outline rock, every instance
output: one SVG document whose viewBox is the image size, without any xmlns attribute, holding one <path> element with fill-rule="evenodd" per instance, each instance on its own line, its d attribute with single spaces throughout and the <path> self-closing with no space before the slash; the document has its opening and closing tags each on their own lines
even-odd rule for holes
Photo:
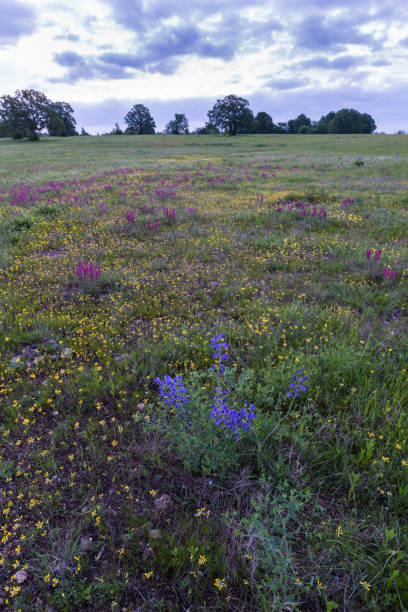
<svg viewBox="0 0 408 612">
<path fill-rule="evenodd" d="M 155 509 L 161 512 L 161 511 L 166 510 L 171 503 L 170 495 L 166 494 L 162 494 L 160 497 L 154 500 Z"/>
<path fill-rule="evenodd" d="M 92 543 L 92 537 L 84 536 L 80 538 L 80 548 L 82 552 L 86 552 L 91 547 Z"/>
<path fill-rule="evenodd" d="M 15 573 L 14 578 L 18 585 L 19 585 L 26 581 L 28 577 L 28 575 L 26 571 L 24 570 L 19 570 L 19 571 Z"/>
</svg>

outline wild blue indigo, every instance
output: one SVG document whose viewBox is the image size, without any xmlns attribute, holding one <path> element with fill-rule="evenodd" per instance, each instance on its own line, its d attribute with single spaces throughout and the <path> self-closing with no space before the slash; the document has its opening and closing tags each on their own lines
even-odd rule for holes
<svg viewBox="0 0 408 612">
<path fill-rule="evenodd" d="M 228 407 L 228 405 L 224 402 L 219 402 L 216 398 L 211 415 L 211 417 L 215 422 L 217 426 L 223 424 L 226 428 L 234 433 L 237 440 L 239 437 L 240 429 L 248 432 L 251 426 L 252 421 L 256 418 L 256 408 L 253 404 L 249 404 L 249 409 L 245 401 L 245 409 L 237 410 Z"/>
<path fill-rule="evenodd" d="M 229 356 L 227 352 L 228 344 L 225 340 L 225 336 L 221 334 L 210 339 L 214 352 L 212 356 L 216 363 L 212 367 L 216 374 L 218 381 L 213 397 L 214 401 L 212 408 L 211 417 L 218 426 L 223 424 L 226 428 L 235 434 L 236 439 L 238 439 L 240 430 L 249 431 L 252 422 L 256 417 L 256 407 L 251 403 L 248 408 L 245 402 L 245 408 L 238 410 L 229 407 L 227 403 L 228 394 L 224 386 L 225 382 L 224 378 L 225 370 L 225 366 L 224 362 L 228 360 Z"/>
<path fill-rule="evenodd" d="M 290 383 L 291 391 L 286 393 L 286 397 L 290 397 L 294 398 L 299 396 L 299 392 L 303 392 L 307 391 L 307 386 L 303 383 L 310 378 L 307 376 L 303 376 L 303 370 L 297 370 L 296 374 L 293 377 L 294 382 Z"/>
<path fill-rule="evenodd" d="M 222 372 L 222 375 L 225 371 L 225 366 L 223 362 L 228 360 L 230 358 L 226 352 L 228 348 L 228 344 L 225 340 L 225 335 L 221 334 L 211 338 L 210 341 L 215 352 L 213 353 L 212 358 L 217 362 L 211 368 L 218 372 L 218 377 Z"/>
<path fill-rule="evenodd" d="M 186 406 L 189 402 L 186 388 L 181 373 L 173 378 L 168 375 L 164 376 L 162 381 L 158 376 L 153 380 L 159 385 L 159 396 L 163 399 L 164 403 L 172 408 L 177 410 L 179 418 L 180 417 L 189 412 Z"/>
</svg>

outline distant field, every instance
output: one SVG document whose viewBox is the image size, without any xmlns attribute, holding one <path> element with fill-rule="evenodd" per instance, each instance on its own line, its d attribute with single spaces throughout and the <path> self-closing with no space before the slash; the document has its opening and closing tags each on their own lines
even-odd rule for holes
<svg viewBox="0 0 408 612">
<path fill-rule="evenodd" d="M 408 156 L 408 135 L 263 135 L 251 136 L 243 135 L 233 138 L 222 136 L 164 136 L 159 134 L 152 136 L 112 136 L 61 138 L 43 137 L 37 144 L 0 138 L 0 188 L 7 187 L 15 182 L 26 181 L 30 182 L 47 180 L 59 177 L 67 177 L 126 166 L 128 164 L 155 164 L 162 161 L 166 162 L 182 160 L 187 156 L 191 161 L 215 155 L 238 157 L 251 154 L 264 153 L 276 159 L 286 160 L 290 156 L 298 154 L 330 156 L 333 160 L 344 159 L 349 160 L 361 155 L 393 159 L 397 154 Z"/>
<path fill-rule="evenodd" d="M 246 611 L 408 610 L 408 286 L 408 136 L 153 136 L 145 137 L 110 136 L 43 139 L 37 143 L 0 141 L 0 605 L 9 610 Z"/>
</svg>

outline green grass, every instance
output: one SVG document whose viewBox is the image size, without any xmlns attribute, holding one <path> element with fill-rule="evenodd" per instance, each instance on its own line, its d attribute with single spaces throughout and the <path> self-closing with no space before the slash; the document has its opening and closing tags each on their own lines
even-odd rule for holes
<svg viewBox="0 0 408 612">
<path fill-rule="evenodd" d="M 37 143 L 0 141 L 0 601 L 9 610 L 243 610 L 408 610 L 407 548 L 408 544 L 408 343 L 407 339 L 408 207 L 408 138 L 404 136 L 307 136 L 157 137 L 88 137 L 42 140 Z M 225 334 L 229 356 L 224 381 L 230 407 L 257 406 L 257 420 L 239 439 L 210 418 L 216 384 L 211 337 Z M 189 413 L 181 418 L 160 399 L 155 377 L 182 375 L 189 395 Z M 76 278 L 78 258 L 102 267 L 99 280 Z M 286 395 L 299 368 L 308 376 L 306 391 L 293 398 Z M 383 249 L 379 262 L 366 259 L 367 249 Z M 383 267 L 398 271 L 395 279 L 384 279 Z M 309 202 L 308 215 L 289 202 Z M 164 208 L 176 209 L 175 219 L 166 216 Z"/>
</svg>

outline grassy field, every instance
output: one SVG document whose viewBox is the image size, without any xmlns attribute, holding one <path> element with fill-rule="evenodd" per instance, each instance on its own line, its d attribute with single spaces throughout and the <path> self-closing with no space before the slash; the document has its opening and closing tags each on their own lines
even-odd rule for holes
<svg viewBox="0 0 408 612">
<path fill-rule="evenodd" d="M 0 608 L 25 611 L 249 611 L 403 611 L 408 609 L 408 323 L 408 136 L 306 136 L 156 137 L 111 136 L 44 139 L 37 143 L 0 141 Z"/>
</svg>

